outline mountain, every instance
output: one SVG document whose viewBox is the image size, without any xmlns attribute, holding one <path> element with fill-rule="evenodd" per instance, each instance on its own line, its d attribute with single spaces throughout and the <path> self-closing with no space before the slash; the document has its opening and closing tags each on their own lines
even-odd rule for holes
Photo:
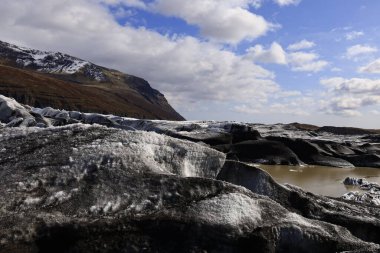
<svg viewBox="0 0 380 253">
<path fill-rule="evenodd" d="M 163 94 L 152 88 L 148 82 L 141 78 L 123 73 L 119 71 L 99 66 L 92 63 L 63 53 L 42 51 L 18 46 L 0 41 L 0 94 L 15 98 L 18 102 L 37 107 L 50 107 L 87 112 L 93 112 L 138 118 L 149 119 L 181 120 L 185 119 L 170 106 Z"/>
</svg>

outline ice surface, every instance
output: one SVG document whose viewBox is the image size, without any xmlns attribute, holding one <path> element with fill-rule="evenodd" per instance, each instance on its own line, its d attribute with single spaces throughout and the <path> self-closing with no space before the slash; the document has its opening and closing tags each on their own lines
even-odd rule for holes
<svg viewBox="0 0 380 253">
<path fill-rule="evenodd" d="M 212 198 L 196 203 L 191 209 L 191 215 L 195 215 L 199 219 L 211 222 L 215 224 L 227 224 L 233 227 L 241 227 L 247 224 L 256 225 L 260 223 L 262 219 L 260 203 L 257 201 L 252 199 L 245 195 L 237 193 L 232 193 L 230 194 L 220 195 L 214 198 Z"/>
<path fill-rule="evenodd" d="M 139 230 L 136 240 L 137 251 L 144 248 L 149 242 L 141 247 L 139 243 L 157 232 L 162 233 L 161 240 L 175 244 L 169 233 L 176 233 L 196 250 L 204 239 L 220 249 L 214 252 L 230 252 L 236 243 L 269 246 L 273 250 L 292 247 L 295 251 L 304 252 L 311 248 L 326 249 L 318 252 L 333 252 L 337 249 L 379 248 L 356 238 L 342 227 L 319 221 L 320 216 L 330 215 L 324 219 L 333 222 L 336 214 L 348 220 L 350 224 L 368 224 L 369 218 L 375 225 L 370 232 L 371 237 L 379 226 L 372 221 L 378 216 L 369 212 L 358 221 L 352 210 L 368 210 L 357 207 L 351 208 L 347 203 L 335 201 L 337 208 L 325 204 L 325 197 L 319 206 L 312 205 L 312 194 L 307 193 L 303 195 L 290 187 L 286 188 L 290 195 L 278 192 L 278 200 L 271 195 L 276 189 L 259 187 L 259 191 L 268 191 L 266 196 L 257 194 L 245 188 L 215 179 L 225 163 L 225 155 L 203 144 L 167 136 L 166 132 L 179 133 L 183 136 L 202 139 L 231 132 L 231 122 L 196 121 L 181 122 L 138 120 L 110 115 L 88 114 L 46 108 L 42 109 L 33 108 L 31 114 L 28 108 L 9 100 L 4 106 L 4 117 L 7 121 L 18 118 L 27 119 L 34 112 L 44 116 L 35 116 L 68 125 L 37 127 L 0 127 L 1 172 L 0 183 L 0 207 L 1 217 L 0 242 L 13 248 L 21 242 L 33 246 L 48 233 L 63 229 L 64 236 L 70 236 L 72 231 L 84 236 L 86 240 L 73 243 L 86 247 L 105 243 L 99 239 L 112 235 L 113 246 L 118 245 L 122 248 L 129 243 L 130 235 Z M 305 211 L 305 215 L 314 216 L 311 220 L 288 211 Z M 270 176 L 260 177 L 262 185 L 272 182 Z M 74 124 L 66 122 L 69 116 L 83 122 Z M 244 173 L 248 180 L 255 181 L 253 175 Z M 295 206 L 280 206 L 296 202 Z"/>
</svg>

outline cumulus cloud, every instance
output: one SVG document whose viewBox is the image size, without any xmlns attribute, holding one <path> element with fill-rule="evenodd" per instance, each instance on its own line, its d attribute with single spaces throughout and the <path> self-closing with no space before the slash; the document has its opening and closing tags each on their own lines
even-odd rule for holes
<svg viewBox="0 0 380 253">
<path fill-rule="evenodd" d="M 380 111 L 378 110 L 371 110 L 370 113 L 378 116 L 379 114 L 380 116 Z"/>
<path fill-rule="evenodd" d="M 282 114 L 294 116 L 310 116 L 310 112 L 312 111 L 315 104 L 315 100 L 313 98 L 309 97 L 304 94 L 298 92 L 291 95 L 294 96 L 290 101 L 284 99 L 277 100 L 272 103 L 268 104 L 244 104 L 238 105 L 233 108 L 233 111 L 239 113 L 256 115 L 265 114 L 278 114 L 276 115 Z"/>
<path fill-rule="evenodd" d="M 302 96 L 302 93 L 300 91 L 294 90 L 290 90 L 288 91 L 283 91 L 276 93 L 274 97 L 278 98 L 282 98 L 295 97 Z"/>
<path fill-rule="evenodd" d="M 294 5 L 296 5 L 300 3 L 302 1 L 300 0 L 274 0 L 274 2 L 281 6 Z"/>
<path fill-rule="evenodd" d="M 234 44 L 246 39 L 251 40 L 262 36 L 275 27 L 275 26 L 267 21 L 261 16 L 252 13 L 249 9 L 250 6 L 257 7 L 260 2 L 256 0 L 226 0 L 222 1 L 214 0 L 156 0 L 150 4 L 150 9 L 164 15 L 177 17 L 183 19 L 189 24 L 194 25 L 199 27 L 202 35 L 213 40 Z"/>
<path fill-rule="evenodd" d="M 309 49 L 315 47 L 316 45 L 314 42 L 306 40 L 302 40 L 298 42 L 290 45 L 286 48 L 290 51 L 294 51 L 287 54 L 287 61 L 290 65 L 293 71 L 302 72 L 319 72 L 326 68 L 329 64 L 327 61 L 318 59 L 321 57 L 319 55 L 313 52 L 306 52 L 301 50 Z"/>
<path fill-rule="evenodd" d="M 332 69 L 331 67 L 331 72 L 341 72 L 342 70 L 342 69 L 337 67 L 333 67 Z"/>
<path fill-rule="evenodd" d="M 305 40 L 301 40 L 303 41 L 300 41 L 294 44 L 289 45 L 287 49 L 292 51 L 296 51 L 304 49 L 309 49 L 314 47 L 315 45 L 315 43 L 311 41 Z"/>
<path fill-rule="evenodd" d="M 332 114 L 336 114 L 344 116 L 351 117 L 361 116 L 363 114 L 359 111 L 362 107 L 377 104 L 374 98 L 360 98 L 348 96 L 345 96 L 341 97 L 337 97 L 330 100 L 327 107 L 325 108 L 327 113 Z"/>
<path fill-rule="evenodd" d="M 144 1 L 140 0 L 97 0 L 105 4 L 110 5 L 124 5 L 126 6 L 140 8 L 145 9 L 147 6 Z"/>
<path fill-rule="evenodd" d="M 4 0 L 0 9 L 0 21 L 1 39 L 9 42 L 42 49 L 65 52 L 91 61 L 95 63 L 146 78 L 153 86 L 161 91 L 168 97 L 170 102 L 177 102 L 176 105 L 185 107 L 193 102 L 202 101 L 232 102 L 237 101 L 266 100 L 269 94 L 277 92 L 281 88 L 275 82 L 273 73 L 255 64 L 250 60 L 236 54 L 218 45 L 188 36 L 166 36 L 145 28 L 135 28 L 127 25 L 123 27 L 115 21 L 114 17 L 104 5 L 94 0 L 38 0 L 34 1 L 14 0 Z"/>
<path fill-rule="evenodd" d="M 293 71 L 302 72 L 319 72 L 323 70 L 329 64 L 328 62 L 323 60 L 319 60 L 319 55 L 315 53 L 301 52 L 294 52 L 289 54 L 288 55 L 288 61 L 290 64 Z"/>
<path fill-rule="evenodd" d="M 276 103 L 269 105 L 264 108 L 258 108 L 252 107 L 249 105 L 243 105 L 235 106 L 233 110 L 235 112 L 239 113 L 256 115 L 261 114 L 266 114 L 270 113 L 273 114 L 287 114 L 299 116 L 308 116 L 311 114 L 308 112 L 298 107 L 297 108 L 291 107 L 287 104 L 279 103 Z"/>
<path fill-rule="evenodd" d="M 364 94 L 369 96 L 372 95 L 380 95 L 380 79 L 372 79 L 358 78 L 346 79 L 342 77 L 333 77 L 335 78 L 323 79 L 321 80 L 321 84 L 333 91 L 341 93 L 351 93 L 349 94 L 355 93 Z"/>
<path fill-rule="evenodd" d="M 287 62 L 286 57 L 286 53 L 283 49 L 281 45 L 274 41 L 270 47 L 270 48 L 266 49 L 261 45 L 257 45 L 248 49 L 247 50 L 247 57 L 252 59 L 252 60 L 256 62 L 269 63 L 282 64 L 286 64 Z"/>
<path fill-rule="evenodd" d="M 353 40 L 358 38 L 362 36 L 364 36 L 364 32 L 360 31 L 352 31 L 345 34 L 346 41 L 347 40 Z"/>
<path fill-rule="evenodd" d="M 356 57 L 371 54 L 376 52 L 379 50 L 375 47 L 365 45 L 358 44 L 347 48 L 345 56 L 349 59 L 352 59 Z"/>
<path fill-rule="evenodd" d="M 270 47 L 266 49 L 265 47 L 259 44 L 254 46 L 247 49 L 246 58 L 251 59 L 255 62 L 266 63 L 271 63 L 284 65 L 288 65 L 292 71 L 301 72 L 319 72 L 326 68 L 329 64 L 327 61 L 321 60 L 319 55 L 315 53 L 300 51 L 288 53 L 283 49 L 281 45 L 276 42 L 273 42 Z M 293 48 L 301 49 L 307 47 L 314 46 L 315 44 L 311 42 L 305 42 L 294 44 L 295 46 Z M 312 43 L 312 45 L 309 44 Z"/>
<path fill-rule="evenodd" d="M 371 62 L 365 66 L 360 67 L 358 70 L 361 73 L 379 74 L 380 74 L 380 58 L 376 60 Z"/>
<path fill-rule="evenodd" d="M 361 115 L 360 110 L 365 107 L 372 106 L 380 104 L 380 79 L 369 79 L 357 78 L 347 79 L 340 77 L 333 77 L 335 78 L 322 79 L 321 84 L 325 86 L 328 90 L 328 94 L 330 94 L 330 99 L 327 101 L 325 101 L 324 110 L 329 113 L 336 114 L 340 114 L 346 116 L 357 116 Z"/>
</svg>

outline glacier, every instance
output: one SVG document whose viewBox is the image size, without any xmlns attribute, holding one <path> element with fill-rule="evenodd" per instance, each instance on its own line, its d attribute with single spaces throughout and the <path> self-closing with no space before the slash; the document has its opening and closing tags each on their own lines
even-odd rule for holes
<svg viewBox="0 0 380 253">
<path fill-rule="evenodd" d="M 0 236 L 0 252 L 97 252 L 348 252 L 379 252 L 380 214 L 379 207 L 315 195 L 293 186 L 278 184 L 270 175 L 258 168 L 229 158 L 229 153 L 224 151 L 243 141 L 267 140 L 261 131 L 249 124 L 234 122 L 189 122 L 147 121 L 108 115 L 74 112 L 45 108 L 40 109 L 22 105 L 7 97 L 0 96 Z M 327 148 L 321 144 L 318 149 Z"/>
</svg>

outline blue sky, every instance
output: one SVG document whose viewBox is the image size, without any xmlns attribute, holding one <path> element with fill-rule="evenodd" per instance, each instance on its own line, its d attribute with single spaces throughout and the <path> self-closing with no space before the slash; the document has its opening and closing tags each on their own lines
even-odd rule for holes
<svg viewBox="0 0 380 253">
<path fill-rule="evenodd" d="M 37 48 L 64 52 L 147 79 L 153 87 L 159 89 L 176 109 L 188 119 L 231 120 L 268 123 L 296 121 L 321 125 L 339 125 L 380 128 L 380 54 L 378 46 L 380 39 L 380 29 L 377 16 L 380 9 L 380 1 L 366 0 L 188 0 L 35 0 L 34 4 L 19 0 L 4 0 L 0 13 L 0 40 Z"/>
</svg>

